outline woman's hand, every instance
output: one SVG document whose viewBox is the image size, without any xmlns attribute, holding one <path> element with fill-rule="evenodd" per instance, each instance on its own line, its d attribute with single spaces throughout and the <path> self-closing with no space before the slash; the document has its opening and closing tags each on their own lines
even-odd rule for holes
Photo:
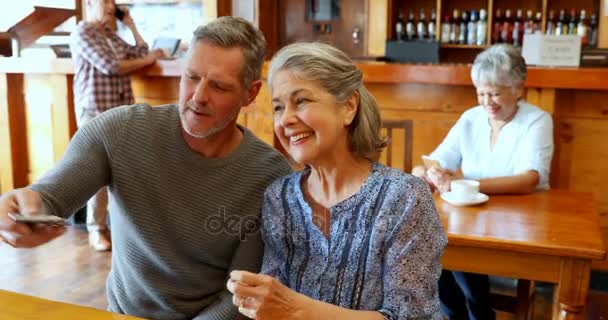
<svg viewBox="0 0 608 320">
<path fill-rule="evenodd" d="M 456 173 L 448 169 L 441 169 L 433 167 L 425 172 L 427 177 L 440 193 L 442 193 L 450 191 L 450 185 L 452 180 L 456 179 Z"/>
<path fill-rule="evenodd" d="M 303 319 L 303 311 L 307 302 L 308 298 L 292 290 L 284 285 L 278 280 L 272 277 L 265 275 L 252 273 L 245 271 L 233 271 L 227 283 L 227 288 L 233 295 L 233 302 L 238 308 L 240 313 L 252 319 Z"/>
<path fill-rule="evenodd" d="M 435 192 L 436 188 L 434 184 L 427 175 L 427 171 L 425 167 L 418 165 L 420 166 L 415 166 L 412 171 L 412 175 L 422 178 L 429 186 L 431 190 L 431 192 Z"/>
</svg>

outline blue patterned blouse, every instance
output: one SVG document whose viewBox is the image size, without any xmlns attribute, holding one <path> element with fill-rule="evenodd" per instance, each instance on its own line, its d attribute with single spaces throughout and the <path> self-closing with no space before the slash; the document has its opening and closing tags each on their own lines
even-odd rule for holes
<svg viewBox="0 0 608 320">
<path fill-rule="evenodd" d="M 292 289 L 315 299 L 350 309 L 379 311 L 387 319 L 441 319 L 438 295 L 438 279 L 441 271 L 440 258 L 447 243 L 447 238 L 441 224 L 432 196 L 426 183 L 418 178 L 375 162 L 371 173 L 358 193 L 331 207 L 330 233 L 327 238 L 313 222 L 311 207 L 305 202 L 301 186 L 303 179 L 311 172 L 307 169 L 276 180 L 266 191 L 262 216 L 262 226 L 265 248 L 262 273 L 273 276 Z"/>
</svg>

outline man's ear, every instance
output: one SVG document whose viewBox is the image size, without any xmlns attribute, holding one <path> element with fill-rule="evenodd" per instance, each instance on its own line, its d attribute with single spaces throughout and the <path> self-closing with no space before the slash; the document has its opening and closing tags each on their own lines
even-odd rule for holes
<svg viewBox="0 0 608 320">
<path fill-rule="evenodd" d="M 262 80 L 258 79 L 258 80 L 253 81 L 250 85 L 248 89 L 247 95 L 247 100 L 245 106 L 249 105 L 254 101 L 258 94 L 260 90 L 262 84 Z"/>
<path fill-rule="evenodd" d="M 358 91 L 359 90 L 355 90 L 351 96 L 349 98 L 344 105 L 345 109 L 345 113 L 344 124 L 346 126 L 350 125 L 354 119 L 357 113 L 359 107 L 360 99 L 360 95 Z"/>
</svg>

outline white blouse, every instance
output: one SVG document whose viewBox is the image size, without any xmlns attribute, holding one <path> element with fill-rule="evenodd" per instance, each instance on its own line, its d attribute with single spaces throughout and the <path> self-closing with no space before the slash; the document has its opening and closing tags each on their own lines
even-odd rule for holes
<svg viewBox="0 0 608 320">
<path fill-rule="evenodd" d="M 465 111 L 443 141 L 430 157 L 439 161 L 442 167 L 455 171 L 460 167 L 465 179 L 477 179 L 511 176 L 523 173 L 530 170 L 537 171 L 540 177 L 536 190 L 545 190 L 549 188 L 549 175 L 554 146 L 553 139 L 553 124 L 550 114 L 524 101 L 520 101 L 518 110 L 514 118 L 503 127 L 493 148 L 490 148 L 491 140 L 491 129 L 487 113 L 482 106 L 477 106 Z"/>
</svg>

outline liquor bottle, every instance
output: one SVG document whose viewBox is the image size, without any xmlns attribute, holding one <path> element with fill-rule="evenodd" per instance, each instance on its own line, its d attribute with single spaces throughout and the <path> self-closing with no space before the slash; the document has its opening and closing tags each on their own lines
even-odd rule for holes
<svg viewBox="0 0 608 320">
<path fill-rule="evenodd" d="M 532 10 L 527 10 L 526 15 L 526 20 L 524 23 L 524 34 L 530 34 L 534 33 L 534 25 L 535 23 L 533 18 L 533 14 Z"/>
<path fill-rule="evenodd" d="M 442 22 L 441 27 L 441 43 L 448 43 L 450 42 L 451 28 L 451 19 L 449 15 L 445 15 Z"/>
<path fill-rule="evenodd" d="M 577 26 L 577 33 L 581 38 L 581 45 L 583 46 L 587 46 L 588 42 L 587 32 L 586 17 L 586 12 L 583 8 L 580 12 L 580 15 L 579 20 Z"/>
<path fill-rule="evenodd" d="M 470 14 L 470 18 L 468 23 L 467 26 L 467 37 L 466 43 L 469 45 L 476 45 L 477 41 L 477 13 L 475 10 L 471 10 Z"/>
<path fill-rule="evenodd" d="M 501 39 L 503 43 L 507 43 L 512 44 L 513 42 L 512 36 L 513 28 L 513 20 L 512 13 L 510 9 L 507 9 L 505 13 L 505 17 L 503 23 L 501 35 Z"/>
<path fill-rule="evenodd" d="M 458 38 L 458 43 L 462 45 L 467 43 L 467 30 L 468 18 L 468 14 L 466 10 L 463 10 L 461 14 L 460 28 Z"/>
<path fill-rule="evenodd" d="M 423 8 L 422 10 L 421 8 L 418 21 L 416 29 L 416 32 L 419 40 L 425 40 L 426 37 L 427 25 L 425 13 Z"/>
<path fill-rule="evenodd" d="M 514 21 L 513 23 L 512 38 L 513 44 L 516 48 L 522 45 L 524 28 L 523 16 L 523 12 L 520 8 L 516 12 L 516 16 Z"/>
<path fill-rule="evenodd" d="M 556 21 L 556 26 L 555 35 L 563 35 L 568 34 L 568 26 L 566 20 L 566 14 L 564 9 L 562 9 L 559 14 L 559 18 L 557 22 Z"/>
<path fill-rule="evenodd" d="M 405 37 L 405 29 L 403 12 L 400 9 L 395 25 L 395 39 L 398 41 L 403 41 Z"/>
<path fill-rule="evenodd" d="M 455 45 L 458 41 L 458 36 L 460 33 L 460 13 L 458 9 L 454 9 L 453 12 L 451 22 L 450 35 L 449 42 Z"/>
<path fill-rule="evenodd" d="M 539 10 L 538 12 L 536 12 L 535 18 L 533 24 L 533 33 L 542 33 L 542 14 Z"/>
<path fill-rule="evenodd" d="M 410 41 L 414 40 L 415 36 L 416 36 L 415 21 L 415 16 L 412 10 L 409 10 L 408 20 L 406 24 L 406 28 L 405 28 L 407 40 Z"/>
<path fill-rule="evenodd" d="M 428 37 L 430 41 L 436 41 L 436 19 L 437 17 L 436 12 L 434 7 L 431 11 L 431 16 L 427 26 L 428 32 L 427 30 Z"/>
<path fill-rule="evenodd" d="M 495 15 L 493 27 L 492 38 L 492 42 L 495 43 L 501 43 L 502 41 L 502 36 L 501 38 L 503 24 L 503 20 L 502 11 L 499 9 L 497 9 Z"/>
<path fill-rule="evenodd" d="M 572 8 L 570 11 L 570 20 L 568 24 L 568 34 L 574 35 L 578 33 L 577 32 L 578 18 L 576 13 L 576 9 Z"/>
<path fill-rule="evenodd" d="M 554 10 L 550 10 L 549 15 L 547 20 L 546 29 L 546 34 L 549 35 L 554 35 L 556 34 L 556 30 L 557 28 L 555 18 L 555 14 Z"/>
<path fill-rule="evenodd" d="M 477 41 L 476 44 L 480 46 L 486 44 L 487 32 L 487 13 L 485 9 L 481 9 L 479 13 L 479 20 L 477 24 L 477 33 L 476 37 Z"/>
<path fill-rule="evenodd" d="M 597 47 L 598 43 L 598 17 L 596 12 L 592 12 L 589 25 L 588 36 L 588 43 L 589 47 Z"/>
</svg>

